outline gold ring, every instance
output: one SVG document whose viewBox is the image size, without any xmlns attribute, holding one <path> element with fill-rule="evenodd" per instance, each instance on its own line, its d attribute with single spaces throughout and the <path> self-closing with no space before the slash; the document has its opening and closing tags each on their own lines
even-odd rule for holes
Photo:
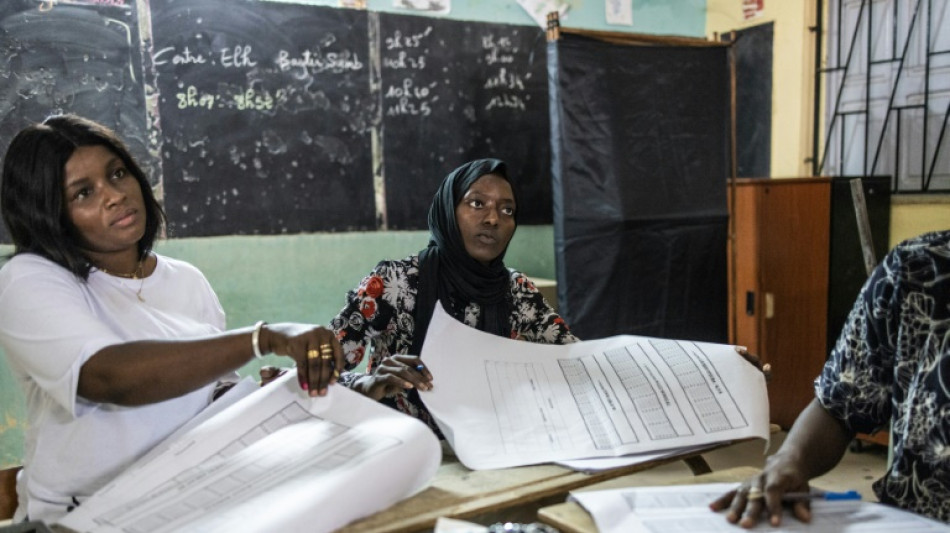
<svg viewBox="0 0 950 533">
<path fill-rule="evenodd" d="M 332 355 L 333 349 L 333 348 L 331 344 L 323 344 L 321 345 L 320 346 L 320 351 L 323 353 L 331 353 Z"/>
<path fill-rule="evenodd" d="M 334 357 L 330 354 L 328 353 L 324 353 L 319 357 L 324 360 L 330 360 Z"/>
<path fill-rule="evenodd" d="M 307 356 L 308 360 L 312 360 L 317 358 L 319 356 L 319 352 L 315 349 L 311 349 L 307 351 Z"/>
<path fill-rule="evenodd" d="M 747 493 L 747 500 L 755 500 L 762 499 L 764 496 L 763 492 L 760 488 L 756 487 L 751 487 Z"/>
</svg>

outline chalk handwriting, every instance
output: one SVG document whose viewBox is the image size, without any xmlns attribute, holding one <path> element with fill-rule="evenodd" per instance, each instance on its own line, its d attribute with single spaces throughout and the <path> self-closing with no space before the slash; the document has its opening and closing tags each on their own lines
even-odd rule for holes
<svg viewBox="0 0 950 533">
<path fill-rule="evenodd" d="M 257 62 L 251 59 L 252 47 L 249 45 L 239 45 L 229 49 L 222 49 L 220 52 L 221 65 L 227 68 L 233 67 L 240 68 L 257 66 Z"/>
<path fill-rule="evenodd" d="M 401 97 L 397 103 L 387 106 L 386 111 L 387 116 L 406 115 L 413 115 L 428 116 L 431 112 L 431 108 L 428 102 L 424 101 L 416 103 L 414 102 L 410 102 L 408 97 Z"/>
<path fill-rule="evenodd" d="M 401 115 L 416 115 L 427 116 L 432 112 L 431 103 L 439 98 L 432 93 L 438 82 L 433 82 L 426 86 L 416 86 L 413 80 L 405 77 L 400 85 L 389 85 L 383 97 L 387 100 L 396 100 L 395 103 L 387 104 L 386 111 L 388 116 Z"/>
<path fill-rule="evenodd" d="M 218 94 L 211 92 L 203 92 L 191 84 L 183 91 L 176 93 L 177 108 L 182 109 L 192 109 L 197 108 L 211 110 L 216 109 L 231 108 L 241 111 L 269 111 L 287 100 L 287 90 L 279 89 L 273 92 L 267 90 L 250 88 L 227 92 L 227 94 Z"/>
<path fill-rule="evenodd" d="M 176 93 L 177 105 L 178 109 L 199 108 L 213 109 L 217 101 L 217 96 L 209 93 L 202 93 L 194 86 L 188 86 L 184 92 Z"/>
<path fill-rule="evenodd" d="M 404 48 L 418 48 L 421 44 L 422 40 L 430 34 L 432 30 L 432 26 L 428 26 L 423 32 L 411 35 L 405 36 L 398 30 L 394 31 L 393 36 L 385 38 L 384 43 L 385 41 L 386 50 L 390 50 Z"/>
<path fill-rule="evenodd" d="M 518 51 L 510 37 L 502 37 L 496 38 L 493 34 L 482 36 L 482 49 L 487 51 L 484 59 L 489 66 L 497 63 L 513 63 L 515 59 L 515 55 Z"/>
<path fill-rule="evenodd" d="M 154 65 L 159 66 L 167 64 L 169 60 L 165 58 L 166 54 L 171 54 L 170 60 L 173 65 L 204 64 L 207 62 L 206 58 L 200 54 L 193 54 L 187 46 L 181 53 L 176 53 L 175 47 L 168 47 L 158 51 L 154 55 Z"/>
<path fill-rule="evenodd" d="M 525 88 L 524 82 L 522 78 L 518 73 L 509 71 L 502 67 L 496 75 L 489 78 L 484 84 L 484 88 L 489 89 L 495 89 L 497 88 L 523 91 Z"/>
<path fill-rule="evenodd" d="M 430 89 L 436 85 L 435 81 L 427 87 L 425 86 L 418 87 L 414 86 L 414 81 L 406 77 L 401 86 L 389 86 L 385 94 L 385 98 L 394 98 L 409 97 L 419 99 L 423 99 L 428 97 L 430 93 Z"/>
<path fill-rule="evenodd" d="M 519 95 L 504 94 L 493 96 L 485 108 L 487 110 L 498 108 L 514 109 L 524 111 L 526 107 L 525 101 Z"/>
<path fill-rule="evenodd" d="M 280 51 L 276 60 L 277 66 L 282 72 L 295 68 L 305 69 L 313 73 L 329 72 L 340 73 L 347 71 L 358 71 L 365 67 L 356 54 L 348 50 L 340 52 L 325 52 L 319 49 L 313 51 L 307 50 L 297 57 L 291 57 L 289 52 L 285 50 Z"/>
<path fill-rule="evenodd" d="M 421 55 L 414 57 L 409 56 L 406 51 L 399 51 L 396 57 L 390 58 L 383 58 L 383 67 L 391 69 L 414 69 L 421 70 L 425 68 L 426 64 L 426 55 Z"/>
</svg>

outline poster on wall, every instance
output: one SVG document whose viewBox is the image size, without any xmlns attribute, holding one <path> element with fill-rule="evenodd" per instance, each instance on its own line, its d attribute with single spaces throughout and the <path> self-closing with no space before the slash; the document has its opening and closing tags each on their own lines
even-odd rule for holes
<svg viewBox="0 0 950 533">
<path fill-rule="evenodd" d="M 633 26 L 633 13 L 632 6 L 633 0 L 605 0 L 605 9 L 606 23 L 612 25 L 618 25 Z"/>
<path fill-rule="evenodd" d="M 749 20 L 761 16 L 764 9 L 764 0 L 743 0 L 742 6 L 744 19 Z"/>
<path fill-rule="evenodd" d="M 451 0 L 393 0 L 393 6 L 397 8 L 429 13 L 448 14 L 451 10 Z"/>
</svg>

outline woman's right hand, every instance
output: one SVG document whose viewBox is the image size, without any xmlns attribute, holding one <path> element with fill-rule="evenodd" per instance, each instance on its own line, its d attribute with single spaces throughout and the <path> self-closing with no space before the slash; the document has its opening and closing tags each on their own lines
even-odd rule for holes
<svg viewBox="0 0 950 533">
<path fill-rule="evenodd" d="M 710 503 L 710 508 L 714 511 L 728 510 L 725 520 L 745 528 L 756 527 L 764 511 L 771 526 L 780 526 L 784 506 L 790 506 L 793 515 L 799 520 L 807 523 L 811 520 L 810 501 L 806 498 L 785 502 L 788 493 L 807 494 L 810 489 L 802 470 L 796 462 L 785 454 L 779 453 L 768 458 L 766 465 L 761 473 L 745 481 L 737 488 L 727 493 Z"/>
<path fill-rule="evenodd" d="M 333 332 L 323 327 L 308 324 L 290 323 L 266 324 L 261 330 L 260 342 L 262 351 L 290 357 L 294 359 L 301 388 L 307 391 L 311 397 L 326 395 L 329 386 L 337 381 L 340 372 L 344 367 L 343 350 Z"/>
<path fill-rule="evenodd" d="M 432 389 L 432 375 L 428 369 L 422 362 L 419 356 L 402 354 L 395 354 L 384 359 L 372 374 L 367 374 L 358 380 L 354 389 L 366 396 L 378 401 L 385 397 L 391 396 L 402 390 L 415 388 L 421 391 L 427 391 Z"/>
</svg>

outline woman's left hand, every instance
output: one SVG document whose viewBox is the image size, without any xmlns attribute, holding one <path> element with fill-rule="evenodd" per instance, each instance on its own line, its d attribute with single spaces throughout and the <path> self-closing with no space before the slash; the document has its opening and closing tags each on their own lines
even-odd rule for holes
<svg viewBox="0 0 950 533">
<path fill-rule="evenodd" d="M 760 358 L 756 355 L 750 353 L 746 347 L 742 346 L 735 346 L 736 351 L 748 362 L 754 366 L 762 372 L 767 382 L 771 379 L 771 365 L 767 363 L 762 365 Z"/>
<path fill-rule="evenodd" d="M 296 363 L 299 384 L 311 397 L 327 395 L 329 385 L 336 383 L 339 373 L 344 367 L 343 350 L 333 332 L 323 327 L 308 324 L 288 323 L 267 324 L 262 330 L 261 341 L 262 350 L 293 358 Z"/>
</svg>

